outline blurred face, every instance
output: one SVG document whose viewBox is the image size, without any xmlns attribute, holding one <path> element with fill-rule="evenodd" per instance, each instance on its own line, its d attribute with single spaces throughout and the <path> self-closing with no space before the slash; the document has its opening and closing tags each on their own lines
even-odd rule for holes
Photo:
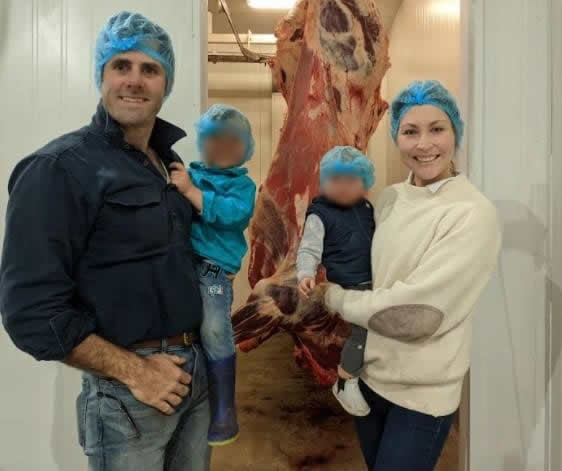
<svg viewBox="0 0 562 471">
<path fill-rule="evenodd" d="M 220 135 L 211 136 L 206 139 L 204 143 L 204 154 L 207 165 L 218 168 L 229 168 L 237 166 L 241 164 L 246 150 L 244 144 L 239 137 L 226 134 L 218 134 Z"/>
<path fill-rule="evenodd" d="M 450 120 L 447 114 L 439 108 L 431 105 L 413 106 L 403 117 L 398 131 L 397 142 L 403 162 L 414 174 L 414 182 L 416 186 L 425 186 L 451 176 L 451 163 L 455 153 L 455 134 Z"/>
<path fill-rule="evenodd" d="M 322 187 L 323 194 L 331 201 L 342 206 L 350 206 L 356 203 L 365 196 L 366 192 L 362 179 L 358 177 L 350 175 L 333 176 L 326 180 Z"/>
<path fill-rule="evenodd" d="M 152 125 L 163 103 L 166 85 L 166 77 L 164 69 L 159 63 L 143 53 L 136 51 L 131 51 L 114 56 L 104 67 L 102 86 L 101 90 L 104 107 L 112 117 L 124 127 L 143 127 Z"/>
</svg>

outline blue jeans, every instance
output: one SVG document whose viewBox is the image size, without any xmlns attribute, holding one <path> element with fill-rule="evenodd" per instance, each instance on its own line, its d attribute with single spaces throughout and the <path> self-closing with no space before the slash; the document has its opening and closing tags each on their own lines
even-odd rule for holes
<svg viewBox="0 0 562 471">
<path fill-rule="evenodd" d="M 210 449 L 207 442 L 207 434 L 210 422 L 206 362 L 200 346 L 168 346 L 165 352 L 188 359 L 183 368 L 192 376 L 191 391 L 171 417 L 136 400 L 125 385 L 115 380 L 106 379 L 84 372 L 82 390 L 77 400 L 77 409 L 79 440 L 89 461 L 89 471 L 208 471 L 210 466 Z M 146 348 L 135 351 L 142 356 L 160 353 L 161 349 Z"/>
<path fill-rule="evenodd" d="M 360 381 L 360 388 L 372 411 L 367 417 L 354 417 L 355 423 L 362 451 L 369 471 L 403 471 L 407 470 L 424 471 L 433 471 L 440 455 L 451 426 L 454 414 L 442 417 L 434 417 L 400 407 L 386 400 L 370 389 L 364 382 Z"/>
<path fill-rule="evenodd" d="M 233 292 L 232 281 L 224 270 L 210 261 L 202 260 L 199 265 L 201 295 L 203 306 L 203 321 L 200 329 L 201 341 L 208 360 L 221 360 L 232 356 L 236 353 L 231 318 L 231 308 L 233 300 Z"/>
</svg>

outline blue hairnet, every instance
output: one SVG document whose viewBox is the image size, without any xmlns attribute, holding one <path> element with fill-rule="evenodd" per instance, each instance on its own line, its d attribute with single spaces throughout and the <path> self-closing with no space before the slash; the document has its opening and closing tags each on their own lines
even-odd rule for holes
<svg viewBox="0 0 562 471">
<path fill-rule="evenodd" d="M 140 51 L 151 57 L 162 65 L 166 73 L 167 80 L 165 94 L 166 98 L 170 93 L 174 82 L 175 62 L 174 54 L 170 37 L 164 29 L 149 20 L 141 14 L 123 11 L 116 14 L 110 18 L 99 33 L 96 41 L 95 52 L 95 80 L 97 87 L 101 90 L 103 71 L 104 66 L 113 56 L 130 51 Z"/>
<path fill-rule="evenodd" d="M 334 176 L 343 175 L 353 175 L 361 178 L 366 189 L 371 188 L 375 181 L 375 171 L 371 160 L 355 148 L 350 146 L 336 146 L 327 152 L 322 159 L 320 165 L 320 183 L 322 184 L 328 179 Z"/>
<path fill-rule="evenodd" d="M 392 103 L 391 108 L 391 133 L 394 140 L 396 141 L 401 121 L 404 116 L 412 107 L 422 105 L 432 105 L 441 109 L 449 116 L 454 130 L 456 141 L 455 143 L 457 150 L 460 146 L 464 132 L 464 123 L 462 119 L 455 99 L 443 85 L 437 81 L 433 80 L 426 81 L 414 81 L 403 90 L 399 94 Z"/>
<path fill-rule="evenodd" d="M 229 134 L 239 137 L 246 147 L 243 162 L 249 161 L 254 152 L 255 144 L 252 134 L 250 122 L 242 112 L 236 108 L 225 104 L 214 104 L 204 113 L 195 125 L 197 133 L 197 143 L 199 151 L 203 154 L 204 148 L 204 142 L 208 137 L 219 134 Z"/>
</svg>

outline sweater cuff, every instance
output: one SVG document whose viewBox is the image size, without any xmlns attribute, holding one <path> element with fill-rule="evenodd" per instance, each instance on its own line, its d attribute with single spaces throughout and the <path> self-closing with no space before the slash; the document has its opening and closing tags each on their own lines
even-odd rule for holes
<svg viewBox="0 0 562 471">
<path fill-rule="evenodd" d="M 342 315 L 343 305 L 345 290 L 340 286 L 336 284 L 330 284 L 329 288 L 326 290 L 324 298 L 325 305 L 328 310 Z"/>
<path fill-rule="evenodd" d="M 347 303 L 352 302 L 360 294 L 364 295 L 367 292 L 360 292 L 345 289 L 338 285 L 333 284 L 326 291 L 324 299 L 325 304 L 329 311 L 337 313 L 346 321 L 350 323 L 364 328 L 369 330 L 369 317 L 365 318 L 356 316 L 350 306 L 345 307 Z M 352 299 L 348 297 L 352 295 Z"/>
</svg>

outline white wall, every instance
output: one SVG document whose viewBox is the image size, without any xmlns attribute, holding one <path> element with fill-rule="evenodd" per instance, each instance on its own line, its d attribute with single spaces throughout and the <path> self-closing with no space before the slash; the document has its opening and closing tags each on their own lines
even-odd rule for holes
<svg viewBox="0 0 562 471">
<path fill-rule="evenodd" d="M 550 419 L 547 423 L 547 432 L 551 432 L 547 439 L 547 456 L 551 458 L 551 466 L 549 471 L 562 470 L 562 363 L 561 359 L 562 345 L 562 167 L 562 87 L 562 55 L 559 48 L 562 43 L 562 0 L 552 0 L 550 18 L 551 42 L 550 40 L 551 71 L 550 90 L 552 97 L 552 124 L 551 128 L 552 150 L 550 174 L 551 196 L 551 224 L 550 239 L 551 261 L 551 284 L 547 291 L 550 303 L 549 332 L 547 345 L 548 373 L 550 380 L 547 385 L 547 415 Z"/>
<path fill-rule="evenodd" d="M 4 216 L 7 199 L 7 180 L 15 164 L 26 155 L 60 134 L 77 128 L 89 122 L 99 98 L 92 79 L 92 53 L 95 36 L 106 18 L 124 8 L 141 12 L 166 28 L 173 39 L 177 64 L 174 92 L 164 105 L 161 116 L 185 128 L 191 138 L 178 144 L 175 149 L 187 160 L 193 157 L 193 122 L 206 104 L 206 40 L 207 10 L 206 1 L 164 0 L 158 2 L 139 0 L 0 0 L 0 71 L 1 109 L 0 141 L 2 148 L 0 167 L 0 235 L 4 233 Z M 0 471 L 77 471 L 86 469 L 86 462 L 77 444 L 76 432 L 75 399 L 79 389 L 78 373 L 56 363 L 38 363 L 14 348 L 4 331 L 0 330 Z"/>
<path fill-rule="evenodd" d="M 552 320 L 560 329 L 560 284 L 550 283 L 550 272 L 557 273 L 559 283 L 562 258 L 554 259 L 548 241 L 554 236 L 560 251 L 562 214 L 560 210 L 560 164 L 554 160 L 559 175 L 550 174 L 551 156 L 551 98 L 549 32 L 552 5 L 556 5 L 560 16 L 559 0 L 466 0 L 472 7 L 471 65 L 472 91 L 469 149 L 470 177 L 497 206 L 504 230 L 504 243 L 498 272 L 483 295 L 475 316 L 473 359 L 471 374 L 471 418 L 470 469 L 477 471 L 561 470 L 559 465 L 548 469 L 546 444 L 552 439 L 552 445 L 559 454 L 561 440 L 559 424 L 557 435 L 549 436 L 549 405 L 547 395 L 550 382 L 549 356 L 559 360 L 561 331 L 550 331 Z M 551 334 L 559 351 L 547 351 Z M 553 53 L 559 54 L 560 35 L 553 45 Z M 550 308 L 555 296 L 558 300 L 557 311 Z M 558 157 L 560 161 L 560 142 L 558 133 Z M 561 397 L 554 399 L 559 408 Z M 552 25 L 560 26 L 560 19 Z"/>
</svg>

